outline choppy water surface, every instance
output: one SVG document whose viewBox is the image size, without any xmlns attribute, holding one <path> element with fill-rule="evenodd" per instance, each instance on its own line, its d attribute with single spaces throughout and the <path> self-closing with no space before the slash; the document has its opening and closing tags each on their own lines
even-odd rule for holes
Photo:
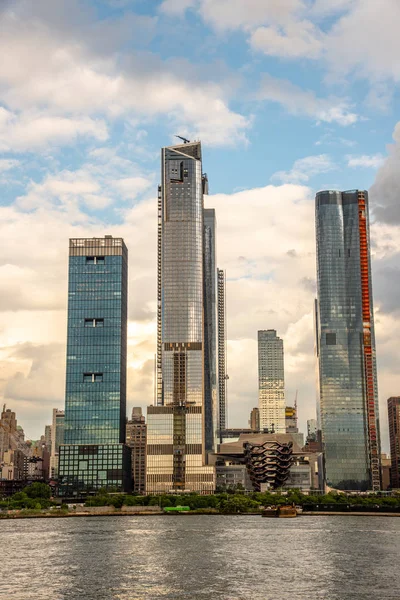
<svg viewBox="0 0 400 600">
<path fill-rule="evenodd" d="M 2 554 L 0 564 L 0 598 L 10 600 L 151 600 L 155 599 L 192 600 L 371 600 L 400 599 L 400 573 L 397 567 L 400 554 L 400 518 L 369 517 L 300 517 L 296 519 L 267 519 L 251 516 L 175 516 L 157 517 L 101 517 L 58 519 L 36 519 L 0 521 L 0 537 Z"/>
</svg>

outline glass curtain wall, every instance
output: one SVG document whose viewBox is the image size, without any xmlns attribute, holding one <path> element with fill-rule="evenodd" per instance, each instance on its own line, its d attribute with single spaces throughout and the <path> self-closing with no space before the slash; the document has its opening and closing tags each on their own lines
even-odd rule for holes
<svg viewBox="0 0 400 600">
<path fill-rule="evenodd" d="M 60 489 L 64 495 L 99 487 L 115 487 L 121 490 L 124 486 L 124 464 L 127 454 L 122 445 L 125 439 L 127 315 L 127 249 L 122 238 L 70 239 L 66 396 L 64 445 L 60 447 Z"/>
<path fill-rule="evenodd" d="M 319 413 L 325 457 L 325 472 L 327 484 L 335 488 L 360 490 L 380 488 L 379 464 L 380 446 L 375 344 L 369 247 L 368 193 L 356 191 L 349 192 L 325 191 L 316 195 L 317 277 L 318 296 L 317 317 L 317 337 L 316 344 L 319 368 Z"/>
</svg>

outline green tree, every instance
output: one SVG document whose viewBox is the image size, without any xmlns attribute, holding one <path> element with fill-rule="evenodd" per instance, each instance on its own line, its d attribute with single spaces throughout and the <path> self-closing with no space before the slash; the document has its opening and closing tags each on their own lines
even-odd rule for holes
<svg viewBox="0 0 400 600">
<path fill-rule="evenodd" d="M 24 492 L 31 498 L 39 498 L 50 499 L 51 495 L 51 487 L 46 484 L 39 482 L 35 482 L 30 485 L 24 488 L 23 492 Z"/>
</svg>

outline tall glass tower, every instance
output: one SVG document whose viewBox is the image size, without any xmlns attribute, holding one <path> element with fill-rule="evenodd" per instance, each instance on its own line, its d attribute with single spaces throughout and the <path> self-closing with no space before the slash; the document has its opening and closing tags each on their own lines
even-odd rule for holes
<svg viewBox="0 0 400 600">
<path fill-rule="evenodd" d="M 207 179 L 202 173 L 201 147 L 200 141 L 162 148 L 162 183 L 159 189 L 158 220 L 158 322 L 157 345 L 157 406 L 148 407 L 147 466 L 147 492 L 186 491 L 211 492 L 215 487 L 215 472 L 213 467 L 206 465 L 206 405 L 205 348 L 207 335 L 205 329 L 204 267 L 206 263 L 204 255 L 204 216 L 203 195 L 207 190 Z"/>
<path fill-rule="evenodd" d="M 225 271 L 221 269 L 217 269 L 218 303 L 218 326 L 217 328 L 218 334 L 218 419 L 219 440 L 221 444 L 223 440 L 223 432 L 227 426 L 227 381 L 228 377 L 227 370 L 227 344 L 226 315 L 226 275 Z"/>
<path fill-rule="evenodd" d="M 326 191 L 319 192 L 316 197 L 317 276 L 318 299 L 316 309 L 316 347 L 319 369 L 319 415 L 325 459 L 325 473 L 327 484 L 335 488 L 360 490 L 371 489 L 380 490 L 380 440 L 372 288 L 371 277 L 368 196 L 366 191 L 353 190 L 344 192 Z"/>
<path fill-rule="evenodd" d="M 59 487 L 61 496 L 72 496 L 88 493 L 100 488 L 107 488 L 119 491 L 128 490 L 130 485 L 130 452 L 125 445 L 127 321 L 127 249 L 123 239 L 105 235 L 105 238 L 71 239 L 69 247 L 69 280 L 66 391 L 64 443 L 59 450 Z"/>
<path fill-rule="evenodd" d="M 217 279 L 216 256 L 216 222 L 215 209 L 204 209 L 204 229 L 203 252 L 204 259 L 203 270 L 204 310 L 204 375 L 205 379 L 204 392 L 205 420 L 205 447 L 207 453 L 215 450 L 217 432 L 218 414 L 217 365 Z"/>
<path fill-rule="evenodd" d="M 285 395 L 284 384 L 284 355 L 283 340 L 277 336 L 276 330 L 260 330 L 258 333 L 258 358 L 259 380 L 259 408 L 260 430 L 268 429 L 271 432 L 282 433 L 286 433 Z"/>
</svg>

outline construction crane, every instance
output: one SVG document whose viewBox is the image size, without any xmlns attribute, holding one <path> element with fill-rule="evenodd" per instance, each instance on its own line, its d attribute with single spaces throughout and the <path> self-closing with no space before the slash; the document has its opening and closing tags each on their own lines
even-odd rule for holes
<svg viewBox="0 0 400 600">
<path fill-rule="evenodd" d="M 185 143 L 183 144 L 189 143 L 191 143 L 189 142 L 191 141 L 186 138 L 179 135 L 175 135 L 175 137 L 176 137 L 183 141 Z"/>
</svg>

